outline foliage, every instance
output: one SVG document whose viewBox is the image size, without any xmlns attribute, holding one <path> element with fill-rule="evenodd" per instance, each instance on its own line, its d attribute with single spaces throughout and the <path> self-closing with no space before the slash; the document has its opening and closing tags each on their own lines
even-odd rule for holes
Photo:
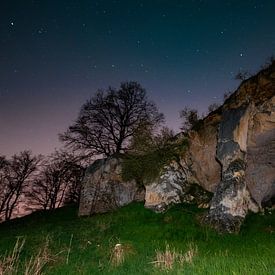
<svg viewBox="0 0 275 275">
<path fill-rule="evenodd" d="M 154 180 L 159 174 L 162 168 L 172 160 L 177 160 L 179 156 L 187 146 L 187 140 L 175 141 L 173 132 L 167 128 L 163 128 L 158 134 L 154 134 L 151 129 L 145 129 L 140 132 L 135 134 L 130 147 L 131 151 L 125 156 L 122 165 L 122 176 L 125 181 L 134 179 L 140 184 L 145 184 L 150 182 Z"/>
<path fill-rule="evenodd" d="M 67 207 L 51 211 L 45 211 L 37 212 L 25 217 L 0 224 L 0 259 L 4 259 L 5 255 L 10 255 L 18 235 L 27 240 L 20 255 L 19 274 L 24 274 L 25 263 L 30 261 L 31 257 L 45 245 L 45 239 L 48 235 L 50 239 L 48 248 L 51 253 L 53 260 L 45 265 L 43 269 L 43 274 L 120 274 L 160 274 L 160 270 L 151 263 L 156 260 L 156 252 L 165 252 L 167 244 L 173 250 L 187 256 L 183 265 L 174 264 L 169 274 L 234 274 L 238 275 L 247 274 L 273 274 L 275 270 L 274 260 L 275 256 L 275 212 L 268 214 L 252 214 L 248 216 L 239 234 L 235 235 L 221 235 L 208 228 L 200 227 L 197 223 L 195 217 L 204 210 L 188 205 L 177 205 L 173 207 L 164 214 L 156 214 L 145 208 L 142 203 L 136 203 L 123 208 L 115 212 L 84 218 L 77 217 L 77 207 Z M 124 262 L 119 265 L 114 265 L 110 260 L 110 253 L 118 242 L 125 248 L 130 247 L 133 252 L 127 253 L 124 258 Z M 193 263 L 189 263 L 187 253 L 190 249 L 190 243 L 194 245 L 190 255 Z M 67 255 L 70 248 L 70 254 L 67 262 Z M 197 253 L 192 253 L 193 249 Z"/>
<path fill-rule="evenodd" d="M 142 124 L 156 125 L 163 121 L 163 115 L 157 111 L 156 105 L 152 102 L 148 101 L 145 90 L 141 85 L 136 82 L 125 82 L 121 84 L 119 89 L 115 89 L 110 87 L 105 91 L 98 91 L 96 95 L 86 102 L 82 107 L 79 115 L 76 121 L 65 133 L 60 135 L 61 140 L 68 146 L 76 150 L 82 150 L 88 155 L 100 155 L 109 156 L 114 154 L 123 152 L 127 146 L 129 138 L 131 138 L 136 130 Z"/>
<path fill-rule="evenodd" d="M 181 130 L 185 132 L 191 129 L 196 126 L 197 122 L 198 124 L 200 120 L 201 119 L 198 113 L 198 110 L 196 109 L 192 109 L 188 107 L 183 107 L 185 108 L 180 111 L 180 117 L 182 121 L 182 123 Z"/>
</svg>

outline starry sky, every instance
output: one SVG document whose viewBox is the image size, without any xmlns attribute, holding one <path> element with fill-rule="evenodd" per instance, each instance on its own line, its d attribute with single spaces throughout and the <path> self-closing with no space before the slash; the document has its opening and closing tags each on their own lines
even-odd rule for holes
<svg viewBox="0 0 275 275">
<path fill-rule="evenodd" d="M 135 80 L 139 82 L 147 89 L 148 95 L 165 115 L 168 126 L 177 130 L 179 126 L 179 110 L 186 106 L 198 108 L 202 112 L 206 112 L 208 104 L 222 101 L 224 93 L 237 88 L 239 82 L 233 79 L 239 70 L 257 71 L 267 58 L 275 53 L 275 1 L 269 0 L 224 1 L 206 0 L 183 1 L 177 0 L 73 0 L 23 0 L 1 0 L 0 7 L 0 154 L 9 155 L 29 148 L 35 153 L 47 154 L 59 147 L 58 134 L 64 131 L 77 116 L 81 105 L 100 88 L 117 87 L 121 81 Z"/>
</svg>

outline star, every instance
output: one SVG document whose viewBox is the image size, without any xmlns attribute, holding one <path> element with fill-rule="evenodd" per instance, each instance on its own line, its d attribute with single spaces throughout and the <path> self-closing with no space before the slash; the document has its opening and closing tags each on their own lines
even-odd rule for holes
<svg viewBox="0 0 275 275">
<path fill-rule="evenodd" d="M 10 25 L 13 26 L 14 26 L 14 22 L 11 22 Z"/>
<path fill-rule="evenodd" d="M 242 53 L 240 53 L 240 57 L 243 57 L 245 55 Z"/>
<path fill-rule="evenodd" d="M 37 32 L 38 34 L 42 34 L 47 33 L 47 30 L 44 28 L 42 27 L 38 29 Z"/>
</svg>

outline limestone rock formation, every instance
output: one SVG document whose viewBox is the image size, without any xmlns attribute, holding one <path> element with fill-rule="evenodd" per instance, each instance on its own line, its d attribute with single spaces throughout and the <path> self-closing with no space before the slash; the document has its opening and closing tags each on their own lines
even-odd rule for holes
<svg viewBox="0 0 275 275">
<path fill-rule="evenodd" d="M 138 199 L 143 200 L 145 195 L 145 206 L 157 212 L 163 212 L 172 204 L 184 202 L 196 203 L 200 206 L 210 206 L 209 210 L 203 218 L 204 222 L 223 232 L 234 232 L 238 231 L 248 211 L 257 211 L 274 200 L 275 194 L 275 62 L 268 68 L 263 70 L 253 77 L 243 82 L 234 94 L 229 97 L 222 106 L 202 120 L 199 126 L 187 133 L 189 141 L 189 147 L 174 160 L 164 166 L 158 177 L 146 185 L 146 194 L 141 192 L 135 181 L 123 182 L 121 178 L 121 160 L 116 158 L 105 159 L 96 161 L 87 171 L 81 198 L 79 214 L 86 215 L 110 211 Z M 175 142 L 179 142 L 185 135 L 178 135 Z M 210 202 L 209 192 L 213 192 L 213 197 Z"/>
<path fill-rule="evenodd" d="M 267 201 L 274 197 L 275 193 L 275 62 L 273 65 L 242 84 L 238 90 L 227 100 L 222 109 L 222 120 L 220 124 L 217 139 L 218 140 L 216 156 L 222 167 L 221 180 L 214 194 L 209 212 L 203 220 L 218 230 L 224 232 L 238 232 L 244 218 L 249 210 L 256 212 Z"/>
<path fill-rule="evenodd" d="M 91 215 L 95 213 L 102 213 L 111 211 L 135 201 L 140 201 L 144 200 L 144 189 L 138 186 L 135 181 L 125 182 L 121 180 L 121 159 L 113 157 L 104 159 L 97 160 L 87 169 L 83 185 L 80 202 L 79 215 L 82 216 Z"/>
<path fill-rule="evenodd" d="M 210 193 L 205 190 L 200 186 L 195 183 L 189 181 L 186 173 L 180 164 L 173 160 L 169 165 L 165 166 L 160 175 L 156 180 L 156 181 L 146 186 L 145 207 L 151 209 L 156 212 L 160 213 L 166 211 L 170 205 L 180 203 L 195 203 L 202 207 L 206 207 L 211 197 Z"/>
<path fill-rule="evenodd" d="M 188 134 L 189 138 L 189 147 L 186 153 L 180 157 L 182 167 L 189 172 L 186 172 L 188 176 L 187 181 L 195 182 L 201 186 L 207 191 L 214 192 L 216 188 L 220 181 L 221 168 L 220 164 L 216 160 L 217 134 L 217 129 L 219 124 L 221 120 L 221 116 L 218 112 L 210 115 L 204 119 L 203 123 L 197 131 L 192 130 Z"/>
<path fill-rule="evenodd" d="M 183 202 L 183 198 L 188 196 L 190 191 L 186 187 L 191 183 L 195 183 L 214 194 L 209 211 L 204 218 L 204 222 L 223 232 L 234 232 L 238 231 L 248 211 L 256 212 L 263 206 L 270 203 L 275 195 L 275 61 L 271 66 L 241 84 L 238 90 L 227 99 L 224 105 L 207 116 L 196 129 L 189 132 L 189 149 L 181 155 L 179 164 L 166 166 L 159 177 L 153 183 L 146 187 L 146 206 L 158 212 L 164 211 L 171 204 Z"/>
</svg>

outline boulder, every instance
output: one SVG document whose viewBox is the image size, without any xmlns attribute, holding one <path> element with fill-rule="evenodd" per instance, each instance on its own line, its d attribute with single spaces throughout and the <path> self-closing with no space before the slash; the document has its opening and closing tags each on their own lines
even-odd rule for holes
<svg viewBox="0 0 275 275">
<path fill-rule="evenodd" d="M 138 186 L 135 181 L 126 182 L 121 179 L 121 159 L 114 157 L 96 160 L 86 171 L 81 194 L 79 210 L 79 215 L 84 216 L 91 215 L 95 213 L 103 213 L 115 210 L 134 201 L 140 201 L 144 200 L 144 188 Z"/>
<path fill-rule="evenodd" d="M 206 207 L 211 197 L 210 193 L 205 190 L 200 186 L 193 182 L 188 181 L 188 176 L 180 164 L 176 161 L 172 161 L 170 164 L 165 166 L 156 180 L 148 185 L 146 185 L 145 207 L 150 209 L 158 213 L 165 212 L 171 205 L 181 203 L 195 203 L 202 207 Z"/>
</svg>

